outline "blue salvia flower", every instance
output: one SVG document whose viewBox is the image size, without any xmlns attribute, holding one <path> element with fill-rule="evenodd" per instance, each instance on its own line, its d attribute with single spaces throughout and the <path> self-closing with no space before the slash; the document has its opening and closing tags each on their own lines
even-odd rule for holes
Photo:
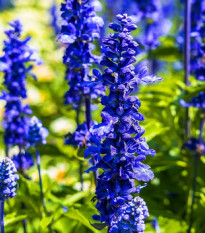
<svg viewBox="0 0 205 233">
<path fill-rule="evenodd" d="M 5 31 L 6 36 L 7 35 L 8 39 L 4 41 L 4 50 L 3 48 L 4 54 L 0 59 L 0 69 L 4 74 L 4 84 L 9 92 L 11 96 L 18 96 L 23 98 L 27 98 L 26 89 L 26 79 L 29 75 L 35 77 L 31 72 L 32 66 L 30 62 L 39 62 L 35 56 L 35 51 L 28 46 L 28 43 L 31 38 L 29 37 L 23 40 L 20 39 L 22 28 L 20 21 L 16 20 L 12 22 L 11 21 L 10 26 L 13 27 L 9 30 Z"/>
<path fill-rule="evenodd" d="M 195 76 L 196 79 L 203 81 L 204 79 L 203 75 L 204 67 L 204 59 L 203 55 L 205 51 L 204 50 L 204 44 L 203 40 L 204 36 L 204 32 L 205 26 L 204 28 L 205 7 L 205 0 L 194 0 L 192 1 L 191 22 L 191 59 L 190 63 L 191 69 L 190 67 L 191 74 Z M 177 41 L 179 45 L 179 49 L 182 51 L 183 50 L 184 38 L 184 28 L 182 27 L 177 38 Z"/>
<path fill-rule="evenodd" d="M 41 195 L 42 203 L 45 213 L 47 213 L 46 205 L 44 197 L 43 188 L 42 178 L 41 171 L 41 161 L 40 154 L 37 148 L 38 145 L 41 144 L 46 144 L 46 137 L 47 137 L 49 133 L 47 129 L 43 127 L 42 123 L 37 117 L 33 116 L 30 120 L 28 128 L 27 137 L 28 145 L 31 147 L 35 147 L 36 155 L 36 160 L 38 171 L 39 177 L 39 181 L 40 191 Z"/>
<path fill-rule="evenodd" d="M 0 59 L 0 69 L 4 74 L 4 84 L 8 92 L 3 91 L 1 98 L 6 101 L 5 114 L 4 120 L 3 124 L 5 129 L 5 133 L 4 140 L 6 145 L 12 145 L 25 146 L 25 135 L 27 128 L 27 115 L 31 114 L 31 111 L 28 105 L 24 105 L 22 102 L 22 98 L 27 98 L 26 87 L 26 79 L 29 75 L 35 77 L 31 72 L 32 67 L 31 62 L 39 62 L 35 56 L 35 51 L 31 49 L 28 45 L 29 38 L 23 39 L 25 40 L 20 39 L 21 34 L 22 30 L 22 24 L 17 20 L 10 23 L 12 29 L 5 31 L 8 39 L 4 41 L 4 55 Z"/>
<path fill-rule="evenodd" d="M 62 17 L 64 21 L 62 26 L 61 33 L 58 40 L 66 46 L 65 54 L 63 60 L 65 65 L 67 65 L 66 78 L 70 87 L 69 91 L 65 94 L 65 104 L 72 104 L 76 109 L 82 102 L 84 97 L 89 95 L 91 99 L 95 99 L 103 95 L 105 90 L 103 86 L 98 86 L 90 88 L 82 84 L 85 82 L 92 80 L 92 78 L 89 74 L 89 67 L 93 64 L 99 63 L 99 57 L 91 53 L 94 48 L 92 42 L 100 37 L 100 27 L 102 27 L 104 23 L 101 17 L 97 16 L 93 6 L 90 5 L 87 0 L 86 1 L 74 0 L 67 0 L 61 5 Z"/>
<path fill-rule="evenodd" d="M 19 178 L 19 176 L 15 173 L 17 172 L 14 164 L 9 158 L 5 158 L 0 161 L 0 201 L 4 201 L 10 198 L 12 198 L 16 196 L 16 190 L 17 182 L 16 182 Z"/>
<path fill-rule="evenodd" d="M 46 137 L 47 137 L 49 133 L 47 129 L 43 127 L 42 123 L 37 117 L 33 116 L 30 120 L 29 122 L 27 136 L 27 140 L 29 144 L 29 146 L 37 146 L 39 144 L 46 144 Z"/>
<path fill-rule="evenodd" d="M 6 103 L 3 124 L 3 126 L 5 129 L 4 141 L 7 147 L 7 157 L 8 155 L 9 147 L 17 145 L 19 148 L 19 154 L 13 158 L 17 168 L 21 170 L 21 172 L 33 164 L 32 158 L 25 149 L 28 145 L 27 136 L 29 119 L 28 115 L 33 114 L 29 106 L 23 104 L 23 99 L 27 98 L 26 84 L 26 80 L 28 76 L 36 77 L 31 71 L 33 67 L 32 63 L 40 64 L 42 62 L 36 56 L 36 52 L 32 48 L 28 46 L 28 44 L 30 37 L 21 40 L 22 26 L 19 20 L 16 20 L 10 23 L 11 29 L 4 32 L 8 38 L 4 42 L 4 55 L 0 59 L 0 69 L 4 74 L 4 84 L 7 90 L 2 92 L 1 100 L 2 98 Z"/>
<path fill-rule="evenodd" d="M 4 141 L 6 145 L 14 145 L 25 146 L 26 142 L 25 141 L 25 132 L 26 134 L 28 123 L 27 125 L 28 120 L 27 116 L 31 114 L 32 112 L 28 105 L 23 105 L 22 101 L 21 100 L 18 96 L 13 96 L 8 93 L 4 91 L 1 93 L 3 94 L 1 98 L 2 99 L 6 102 L 4 115 L 3 126 L 5 130 Z"/>
<path fill-rule="evenodd" d="M 138 111 L 141 104 L 138 97 L 130 95 L 139 83 L 148 83 L 157 81 L 162 79 L 154 76 L 144 76 L 146 69 L 142 70 L 137 74 L 133 65 L 136 61 L 135 57 L 138 44 L 134 41 L 130 33 L 137 28 L 132 22 L 131 18 L 125 14 L 116 16 L 120 24 L 113 23 L 108 26 L 115 32 L 110 34 L 108 38 L 103 40 L 104 48 L 104 54 L 101 64 L 107 67 L 102 75 L 95 69 L 94 73 L 99 82 L 109 87 L 110 92 L 108 96 L 103 97 L 101 102 L 105 107 L 102 112 L 102 123 L 92 127 L 90 131 L 92 135 L 91 139 L 97 146 L 90 146 L 85 152 L 85 157 L 92 155 L 98 163 L 87 171 L 95 171 L 102 168 L 103 173 L 99 176 L 96 189 L 96 194 L 98 201 L 96 206 L 101 216 L 94 216 L 95 219 L 105 223 L 108 227 L 108 232 L 114 232 L 118 233 L 127 232 L 143 232 L 144 228 L 144 220 L 147 216 L 147 211 L 136 213 L 135 218 L 130 215 L 125 217 L 124 222 L 118 221 L 113 221 L 120 211 L 129 209 L 129 204 L 134 203 L 136 209 L 141 200 L 139 197 L 135 200 L 133 195 L 140 192 L 142 186 L 135 187 L 135 180 L 146 182 L 153 179 L 154 175 L 149 166 L 141 162 L 146 159 L 147 155 L 155 156 L 155 151 L 149 148 L 143 135 L 145 131 L 140 125 L 139 122 L 144 120 L 144 116 Z M 143 209 L 145 205 L 143 201 Z"/>
</svg>

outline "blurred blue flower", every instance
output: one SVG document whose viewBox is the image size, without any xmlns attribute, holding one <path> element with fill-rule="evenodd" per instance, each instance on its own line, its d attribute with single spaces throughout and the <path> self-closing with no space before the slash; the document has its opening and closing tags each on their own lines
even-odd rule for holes
<svg viewBox="0 0 205 233">
<path fill-rule="evenodd" d="M 27 98 L 26 87 L 26 79 L 29 75 L 35 77 L 31 71 L 33 62 L 37 64 L 40 64 L 40 59 L 36 58 L 35 51 L 28 46 L 29 37 L 23 40 L 20 39 L 22 28 L 20 21 L 16 20 L 10 23 L 11 29 L 4 32 L 8 38 L 8 39 L 4 41 L 4 55 L 0 59 L 0 69 L 4 74 L 4 84 L 8 91 L 2 91 L 1 99 L 6 101 L 5 111 L 4 115 L 3 126 L 5 130 L 4 140 L 6 145 L 12 145 L 25 146 L 26 142 L 26 136 L 28 117 L 32 112 L 29 107 L 30 106 L 22 104 L 22 98 Z"/>
<path fill-rule="evenodd" d="M 33 116 L 30 120 L 29 122 L 27 136 L 27 140 L 29 144 L 29 146 L 36 146 L 41 143 L 44 144 L 46 144 L 46 137 L 47 137 L 49 133 L 47 129 L 43 127 L 42 123 L 37 117 Z"/>
<path fill-rule="evenodd" d="M 184 100 L 180 100 L 180 104 L 184 107 L 193 107 L 205 109 L 205 94 L 204 92 L 200 92 L 197 96 L 194 96 L 187 104 Z"/>
<path fill-rule="evenodd" d="M 85 96 L 90 96 L 91 99 L 96 99 L 103 95 L 104 95 L 105 88 L 102 85 L 90 88 L 88 86 L 82 85 L 82 83 L 93 80 L 89 72 L 89 68 L 93 63 L 98 64 L 100 60 L 100 57 L 91 53 L 94 48 L 94 44 L 92 43 L 95 39 L 99 39 L 100 35 L 100 29 L 104 23 L 101 17 L 97 16 L 94 7 L 89 4 L 88 1 L 67 0 L 61 5 L 62 17 L 64 21 L 61 29 L 61 33 L 58 39 L 58 41 L 65 45 L 66 49 L 65 54 L 63 60 L 67 67 L 66 75 L 66 79 L 70 87 L 68 91 L 65 95 L 65 104 L 73 104 L 74 108 L 76 108 L 82 103 Z"/>
<path fill-rule="evenodd" d="M 19 176 L 15 173 L 17 172 L 14 164 L 9 158 L 5 158 L 0 161 L 0 201 L 4 201 L 10 198 L 12 198 L 16 196 L 16 190 L 17 182 L 16 182 L 19 178 Z"/>
<path fill-rule="evenodd" d="M 13 96 L 4 91 L 2 93 L 1 99 L 5 100 L 6 102 L 4 115 L 3 126 L 5 130 L 4 139 L 5 144 L 8 145 L 19 145 L 24 146 L 26 143 L 26 133 L 28 125 L 28 116 L 26 115 L 30 115 L 32 112 L 28 105 L 23 105 L 20 98 L 19 97 Z"/>
<path fill-rule="evenodd" d="M 11 21 L 10 26 L 13 27 L 9 30 L 5 31 L 6 36 L 7 35 L 8 39 L 4 41 L 4 55 L 0 59 L 0 69 L 4 74 L 4 84 L 11 95 L 26 98 L 27 94 L 26 93 L 26 79 L 28 75 L 35 77 L 31 72 L 32 67 L 31 62 L 40 63 L 40 60 L 35 57 L 35 51 L 28 46 L 27 44 L 31 38 L 29 37 L 23 40 L 20 39 L 22 28 L 20 21 L 16 20 L 12 22 Z"/>
<path fill-rule="evenodd" d="M 26 153 L 19 153 L 18 155 L 14 155 L 12 159 L 13 163 L 14 163 L 17 170 L 24 169 L 22 170 L 26 170 L 28 169 L 34 165 L 34 163 L 33 159 L 32 154 L 31 154 L 27 151 L 24 152 Z"/>
<path fill-rule="evenodd" d="M 194 138 L 190 138 L 192 139 L 189 139 L 185 145 L 186 148 L 191 151 L 196 152 L 196 153 L 201 155 L 204 154 L 205 154 L 205 145 L 202 141 L 202 143 L 199 142 L 199 139 Z"/>
</svg>

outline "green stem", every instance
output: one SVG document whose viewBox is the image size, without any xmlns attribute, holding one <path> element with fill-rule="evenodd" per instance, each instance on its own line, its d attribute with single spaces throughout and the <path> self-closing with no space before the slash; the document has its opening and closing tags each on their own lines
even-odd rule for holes
<svg viewBox="0 0 205 233">
<path fill-rule="evenodd" d="M 36 161 L 38 170 L 39 178 L 39 182 L 41 197 L 42 203 L 44 210 L 45 213 L 47 213 L 47 211 L 44 197 L 43 188 L 42 180 L 41 169 L 41 164 L 40 155 L 38 149 L 36 149 Z"/>
<path fill-rule="evenodd" d="M 5 233 L 4 228 L 4 201 L 1 201 L 0 206 L 1 212 L 0 210 L 1 214 L 1 233 Z"/>
</svg>

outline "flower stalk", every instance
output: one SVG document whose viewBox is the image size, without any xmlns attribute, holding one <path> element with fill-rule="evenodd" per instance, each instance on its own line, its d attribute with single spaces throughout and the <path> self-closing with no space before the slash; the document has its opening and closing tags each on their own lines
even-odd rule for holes
<svg viewBox="0 0 205 233">
<path fill-rule="evenodd" d="M 185 12 L 184 25 L 185 33 L 184 52 L 184 70 L 185 74 L 184 79 L 184 83 L 188 86 L 190 86 L 190 80 L 189 82 L 190 72 L 190 59 L 191 53 L 190 55 L 191 44 L 190 40 L 191 26 L 191 0 L 186 0 L 185 3 Z M 185 137 L 186 141 L 189 137 L 190 138 L 191 129 L 191 125 L 189 113 L 189 108 L 186 108 L 185 111 Z"/>
<path fill-rule="evenodd" d="M 1 217 L 1 233 L 5 233 L 4 228 L 4 201 L 1 201 L 0 203 L 0 207 L 1 211 L 0 209 Z"/>
<path fill-rule="evenodd" d="M 39 182 L 41 197 L 41 199 L 43 207 L 45 213 L 47 213 L 46 205 L 44 196 L 43 187 L 42 179 L 41 170 L 41 162 L 39 150 L 36 148 L 36 160 L 38 172 L 39 178 Z"/>
<path fill-rule="evenodd" d="M 91 114 L 91 100 L 96 99 L 104 95 L 105 88 L 101 85 L 92 86 L 92 87 L 86 84 L 93 80 L 90 74 L 90 68 L 94 63 L 99 64 L 100 57 L 92 54 L 93 47 L 93 41 L 100 38 L 100 27 L 102 27 L 104 23 L 101 17 L 97 16 L 96 10 L 99 10 L 100 4 L 98 1 L 92 1 L 66 0 L 61 5 L 62 19 L 63 17 L 64 23 L 61 29 L 61 33 L 58 39 L 66 48 L 65 54 L 63 58 L 63 63 L 67 66 L 66 75 L 66 79 L 69 85 L 69 89 L 64 96 L 65 100 L 65 104 L 72 104 L 77 113 L 77 128 L 75 132 L 67 138 L 65 140 L 65 144 L 74 146 L 83 151 L 89 144 L 89 130 L 92 124 L 93 124 Z M 85 124 L 80 124 L 79 119 L 79 113 L 84 104 L 85 106 Z M 80 174 L 81 190 L 83 186 L 83 178 L 81 173 L 83 165 L 81 161 L 79 170 Z M 94 175 L 97 180 L 97 174 L 95 171 Z M 91 163 L 95 164 L 94 158 Z"/>
</svg>

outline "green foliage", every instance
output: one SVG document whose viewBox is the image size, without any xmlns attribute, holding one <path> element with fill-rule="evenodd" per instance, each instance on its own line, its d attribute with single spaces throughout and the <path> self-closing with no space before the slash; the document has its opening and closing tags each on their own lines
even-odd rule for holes
<svg viewBox="0 0 205 233">
<path fill-rule="evenodd" d="M 3 35 L 3 31 L 8 28 L 7 23 L 14 18 L 19 18 L 23 23 L 25 31 L 24 36 L 29 35 L 33 36 L 32 45 L 40 51 L 40 55 L 44 62 L 43 66 L 35 67 L 34 71 L 38 78 L 38 83 L 30 78 L 28 82 L 29 102 L 34 114 L 41 119 L 50 132 L 47 145 L 41 147 L 43 182 L 45 197 L 48 210 L 47 215 L 43 211 L 43 207 L 41 203 L 37 170 L 35 166 L 26 173 L 30 180 L 20 176 L 18 195 L 6 203 L 6 217 L 5 221 L 7 233 L 22 233 L 22 220 L 27 219 L 28 232 L 37 233 L 52 232 L 51 229 L 58 233 L 88 233 L 107 232 L 103 225 L 96 225 L 91 216 L 96 213 L 95 206 L 91 201 L 95 194 L 92 174 L 83 174 L 84 184 L 84 191 L 80 191 L 79 161 L 82 157 L 73 147 L 63 145 L 63 136 L 75 130 L 75 113 L 70 106 L 63 106 L 63 96 L 68 87 L 64 78 L 65 68 L 62 63 L 63 49 L 57 44 L 55 36 L 50 25 L 49 9 L 53 0 L 17 0 L 14 8 L 0 12 L 0 35 Z M 183 71 L 174 71 L 172 63 L 183 59 L 174 42 L 175 34 L 161 38 L 161 46 L 149 55 L 153 58 L 166 62 L 166 67 L 158 74 L 165 79 L 162 83 L 151 86 L 143 86 L 137 94 L 142 102 L 141 111 L 146 118 L 144 125 L 146 131 L 145 135 L 151 148 L 157 150 L 157 155 L 152 160 L 148 157 L 146 162 L 154 169 L 155 178 L 147 188 L 142 190 L 141 194 L 147 203 L 151 215 L 147 223 L 146 233 L 154 233 L 155 231 L 151 223 L 154 217 L 156 217 L 162 233 L 185 233 L 189 225 L 190 201 L 192 193 L 193 166 L 194 160 L 192 154 L 183 148 L 184 138 L 184 131 L 185 111 L 179 104 L 180 99 L 188 100 L 198 92 L 205 89 L 200 83 L 193 80 L 193 88 L 187 88 L 183 83 Z M 199 166 L 196 197 L 194 208 L 194 218 L 193 233 L 200 233 L 205 232 L 204 214 L 205 210 L 205 175 L 204 170 L 205 158 L 202 157 Z M 198 136 L 199 120 L 197 116 L 198 112 L 191 108 L 192 136 Z M 4 154 L 3 131 L 1 127 L 0 132 L 0 146 L 1 154 Z M 94 119 L 99 122 L 102 106 L 100 106 L 93 114 Z M 173 28 L 177 28 L 179 19 L 174 19 Z M 84 120 L 84 109 L 80 114 L 80 122 Z M 83 164 L 84 171 L 89 165 L 84 159 Z M 1 121 L 3 114 L 3 102 L 0 111 Z M 0 54 L 2 50 L 2 42 L 4 38 L 1 37 L 0 46 Z M 1 83 L 3 77 L 0 73 Z M 103 229 L 102 231 L 96 229 Z"/>
</svg>

